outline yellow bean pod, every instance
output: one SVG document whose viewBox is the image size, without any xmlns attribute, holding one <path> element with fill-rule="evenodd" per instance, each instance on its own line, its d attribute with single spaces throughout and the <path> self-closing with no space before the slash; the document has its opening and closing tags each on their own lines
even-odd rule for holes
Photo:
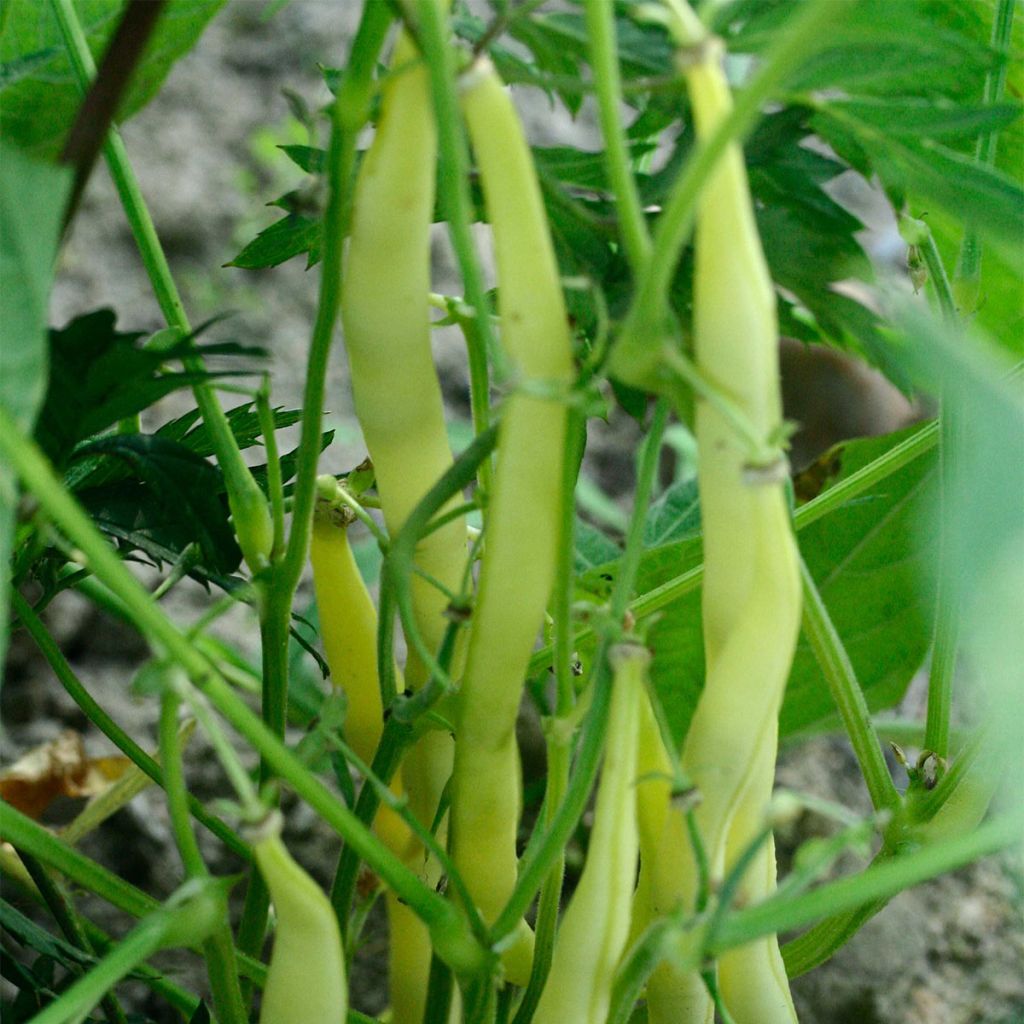
<svg viewBox="0 0 1024 1024">
<path fill-rule="evenodd" d="M 486 921 L 493 921 L 509 897 L 516 879 L 516 847 L 521 785 L 515 726 L 527 666 L 551 591 L 559 531 L 559 501 L 567 412 L 561 396 L 541 397 L 518 389 L 506 400 L 501 419 L 493 493 L 486 514 L 485 545 L 465 667 L 456 714 L 457 735 L 452 798 L 453 849 L 455 862 Z M 567 389 L 573 378 L 570 332 L 557 267 L 532 158 L 512 101 L 490 63 L 482 59 L 463 77 L 461 100 L 483 187 L 496 254 L 503 347 L 519 379 Z"/>
<path fill-rule="evenodd" d="M 452 463 L 440 389 L 430 344 L 430 231 L 433 218 L 436 165 L 436 129 L 427 73 L 408 35 L 402 34 L 395 48 L 391 75 L 383 85 L 381 111 L 374 138 L 359 170 L 343 280 L 341 315 L 357 414 L 374 467 L 387 530 L 396 534 L 418 502 Z M 429 966 L 429 942 L 424 925 L 410 914 L 392 914 L 391 958 L 392 1006 L 394 1024 L 418 1024 L 422 1019 Z M 402 777 L 411 812 L 429 825 L 451 772 L 453 742 L 446 733 L 430 732 L 408 751 L 402 765 Z M 415 567 L 453 592 L 459 589 L 467 555 L 465 526 L 457 519 L 420 540 L 415 553 Z M 447 596 L 418 573 L 411 581 L 415 622 L 428 647 L 438 650 L 446 628 Z M 425 858 L 419 844 L 412 844 L 405 861 L 433 885 L 437 867 Z M 425 684 L 428 671 L 412 650 L 405 668 L 405 683 L 414 690 Z"/>
<path fill-rule="evenodd" d="M 609 724 L 590 840 L 583 872 L 558 931 L 550 973 L 533 1020 L 535 1024 L 603 1024 L 607 1020 L 616 966 L 628 940 L 639 842 L 637 819 L 638 748 L 643 705 L 648 701 L 644 686 L 651 655 L 641 647 L 621 645 L 610 652 L 614 675 Z"/>
<path fill-rule="evenodd" d="M 748 465 L 749 451 L 729 420 L 710 403 L 699 402 L 696 417 L 704 547 L 703 619 L 707 675 L 682 754 L 683 767 L 703 797 L 694 815 L 707 852 L 712 879 L 720 878 L 737 852 L 761 827 L 773 780 L 778 712 L 799 629 L 801 592 L 796 550 L 781 482 Z M 766 441 L 781 428 L 781 415 L 774 292 L 758 237 L 740 146 L 727 147 L 699 201 L 695 245 L 694 338 L 697 367 L 739 410 L 755 433 Z M 723 959 L 723 998 L 739 1024 L 791 1024 L 795 1019 L 774 936 Z M 732 108 L 718 40 L 708 40 L 685 70 L 699 140 L 711 134 Z M 698 978 L 664 965 L 650 979 L 648 1012 L 652 1024 L 711 1021 L 714 1012 Z M 696 868 L 681 822 L 666 825 L 655 905 L 662 909 L 692 904 L 697 887 Z M 768 849 L 744 883 L 749 896 L 764 896 L 774 887 L 774 857 Z"/>
<path fill-rule="evenodd" d="M 383 512 L 389 532 L 397 533 L 414 507 L 452 463 L 440 386 L 433 360 L 430 337 L 430 229 L 433 219 L 436 161 L 436 133 L 427 72 L 408 37 L 401 36 L 392 61 L 393 76 L 383 87 L 381 113 L 375 137 L 361 165 L 356 187 L 342 293 L 342 320 L 357 416 L 373 463 Z M 424 537 L 416 548 L 415 567 L 457 592 L 466 559 L 466 532 L 458 519 Z M 436 651 L 445 632 L 447 597 L 418 574 L 412 580 L 415 620 L 429 647 Z M 405 680 L 414 690 L 425 681 L 423 667 L 411 653 Z"/>
<path fill-rule="evenodd" d="M 347 983 L 341 939 L 334 911 L 325 893 L 290 855 L 280 837 L 280 816 L 275 812 L 262 835 L 252 844 L 256 860 L 268 887 L 276 916 L 274 943 L 261 1005 L 259 1024 L 341 1024 L 347 1013 Z"/>
<path fill-rule="evenodd" d="M 345 692 L 347 703 L 343 732 L 346 740 L 362 761 L 371 764 L 383 731 L 383 715 L 376 654 L 377 613 L 351 551 L 347 530 L 353 518 L 342 511 L 318 503 L 311 536 L 310 559 L 319 614 L 321 635 L 333 685 Z M 387 806 L 381 806 L 374 821 L 375 830 L 394 852 L 403 855 L 409 847 L 412 834 L 399 816 Z M 402 793 L 400 780 L 396 777 L 391 787 L 396 796 Z"/>
</svg>

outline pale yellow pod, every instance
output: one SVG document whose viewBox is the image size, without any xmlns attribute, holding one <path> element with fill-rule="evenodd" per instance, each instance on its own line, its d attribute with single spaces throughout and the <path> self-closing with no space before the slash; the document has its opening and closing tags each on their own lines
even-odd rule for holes
<svg viewBox="0 0 1024 1024">
<path fill-rule="evenodd" d="M 696 415 L 704 552 L 702 608 L 707 678 L 682 753 L 683 768 L 702 794 L 695 818 L 706 849 L 712 880 L 721 878 L 745 843 L 760 830 L 774 775 L 777 717 L 799 630 L 801 598 L 798 558 L 781 483 L 750 469 L 748 444 L 724 415 L 708 402 L 700 401 Z M 763 443 L 779 431 L 781 424 L 777 326 L 773 287 L 758 237 L 740 146 L 727 147 L 700 196 L 696 226 L 693 330 L 696 365 L 710 382 L 725 393 Z M 793 1024 L 795 1017 L 775 938 L 769 937 L 722 961 L 723 998 L 738 1024 Z M 652 975 L 647 996 L 650 1024 L 705 1024 L 713 1018 L 713 1007 L 695 972 L 683 973 L 666 964 Z M 721 64 L 721 44 L 710 38 L 685 70 L 698 139 L 708 138 L 732 109 L 731 93 Z M 659 864 L 656 907 L 693 906 L 697 885 L 696 866 L 680 820 L 667 822 L 661 850 L 666 867 Z M 774 854 L 766 847 L 744 884 L 750 897 L 766 896 L 774 889 Z"/>
<path fill-rule="evenodd" d="M 638 747 L 643 703 L 647 700 L 645 683 L 650 656 L 644 648 L 622 645 L 610 653 L 614 675 L 609 722 L 594 814 L 594 821 L 582 875 L 558 931 L 549 975 L 533 1020 L 537 1024 L 606 1024 L 615 972 L 628 940 L 639 843 L 637 816 Z"/>
<path fill-rule="evenodd" d="M 382 508 L 389 533 L 397 533 L 414 507 L 452 464 L 440 387 L 431 349 L 430 306 L 430 230 L 433 219 L 436 165 L 436 131 L 427 71 L 411 41 L 403 34 L 395 48 L 391 78 L 383 85 L 381 113 L 375 135 L 358 174 L 343 280 L 341 313 L 356 412 L 374 467 Z M 457 593 L 467 556 L 465 523 L 456 520 L 424 537 L 416 547 L 415 566 Z M 417 574 L 412 581 L 414 615 L 429 648 L 438 649 L 446 628 L 446 595 Z M 405 679 L 414 690 L 425 682 L 424 667 L 411 655 Z"/>
<path fill-rule="evenodd" d="M 342 1024 L 347 1014 L 347 984 L 343 951 L 336 918 L 328 897 L 305 871 L 293 860 L 275 828 L 252 845 L 256 860 L 269 890 L 276 918 L 273 948 L 261 1005 L 259 1024 Z"/>
<path fill-rule="evenodd" d="M 344 691 L 348 702 L 342 733 L 361 760 L 370 765 L 379 744 L 384 725 L 377 659 L 377 613 L 353 556 L 347 533 L 349 522 L 343 512 L 317 507 L 311 537 L 310 557 L 320 622 L 320 631 L 333 686 Z M 393 851 L 403 857 L 408 852 L 412 839 L 411 831 L 398 814 L 387 806 L 381 806 L 374 820 L 374 830 Z M 396 797 L 402 794 L 401 778 L 396 776 L 390 786 Z"/>
<path fill-rule="evenodd" d="M 567 413 L 559 388 L 566 390 L 573 379 L 571 339 L 557 266 L 532 157 L 512 101 L 489 62 L 482 59 L 463 77 L 461 102 L 480 175 L 493 236 L 498 275 L 502 343 L 519 383 L 541 384 L 557 392 L 550 398 L 514 391 L 503 406 L 493 491 L 486 515 L 485 545 L 456 720 L 457 735 L 452 800 L 453 849 L 455 862 L 485 920 L 493 922 L 505 904 L 516 881 L 516 842 L 520 809 L 520 772 L 514 727 L 528 664 L 552 587 L 560 523 L 560 491 Z"/>
<path fill-rule="evenodd" d="M 431 350 L 430 307 L 430 234 L 434 210 L 437 142 L 428 72 L 411 40 L 404 33 L 398 38 L 389 76 L 382 86 L 381 109 L 373 140 L 364 157 L 357 180 L 343 277 L 341 315 L 356 411 L 373 464 L 388 532 L 398 533 L 413 508 L 452 464 L 440 387 Z M 431 957 L 426 927 L 415 916 L 395 910 L 390 902 L 392 929 L 398 937 L 389 950 L 394 1024 L 421 1024 Z M 406 752 L 401 775 L 412 813 L 429 826 L 452 768 L 453 745 L 449 735 L 432 731 Z M 415 567 L 450 591 L 459 592 L 467 555 L 465 523 L 455 520 L 423 538 L 415 548 Z M 411 580 L 414 619 L 426 645 L 436 652 L 447 628 L 447 595 L 418 573 Z M 432 885 L 436 868 L 415 842 L 403 859 Z M 414 690 L 424 686 L 428 672 L 413 649 L 405 666 L 405 683 Z M 456 495 L 446 509 L 459 503 Z M 445 842 L 443 825 L 438 840 Z"/>
</svg>

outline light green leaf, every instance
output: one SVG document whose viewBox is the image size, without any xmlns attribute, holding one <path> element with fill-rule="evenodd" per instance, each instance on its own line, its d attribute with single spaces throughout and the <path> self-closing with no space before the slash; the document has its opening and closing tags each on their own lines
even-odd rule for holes
<svg viewBox="0 0 1024 1024">
<path fill-rule="evenodd" d="M 906 342 L 897 351 L 922 387 L 943 396 L 943 408 L 952 419 L 945 455 L 943 493 L 922 509 L 914 526 L 921 533 L 941 524 L 943 547 L 939 572 L 959 608 L 959 650 L 963 672 L 957 676 L 957 700 L 972 713 L 992 712 L 992 729 L 985 742 L 1004 783 L 1005 795 L 1019 805 L 1019 787 L 1024 777 L 1024 489 L 1024 374 L 982 332 L 944 323 L 920 307 L 907 304 L 893 317 Z"/>
<path fill-rule="evenodd" d="M 63 40 L 49 2 L 42 0 L 22 0 L 8 4 L 0 36 L 0 105 L 4 137 L 41 156 L 57 153 L 81 101 L 81 94 L 65 52 Z M 165 6 L 130 83 L 116 119 L 126 120 L 155 96 L 175 61 L 191 49 L 224 0 L 175 0 Z M 121 16 L 122 0 L 76 0 L 76 8 L 92 52 L 98 63 Z"/>
<path fill-rule="evenodd" d="M 49 298 L 61 221 L 70 175 L 67 170 L 36 161 L 5 142 L 0 142 L 0 333 L 0 402 L 21 429 L 30 434 L 45 392 L 47 372 L 46 326 Z M 9 557 L 12 549 L 16 488 L 10 470 L 0 465 L 0 667 L 3 663 L 7 638 Z"/>
<path fill-rule="evenodd" d="M 932 553 L 933 530 L 918 530 L 919 520 L 929 506 L 934 485 L 934 453 L 924 456 L 800 532 L 799 544 L 849 653 L 871 708 L 878 710 L 898 702 L 924 658 L 930 636 L 931 592 L 922 581 Z M 691 591 L 663 609 L 649 626 L 647 641 L 655 652 L 651 676 L 677 742 L 683 739 L 703 685 L 704 663 L 699 590 Z M 808 643 L 800 638 L 780 718 L 781 736 L 829 723 L 836 715 L 831 695 Z M 648 550 L 642 560 L 636 591 L 640 596 L 698 566 L 702 559 L 700 535 Z M 852 442 L 841 447 L 835 456 L 840 468 L 834 484 L 876 459 L 905 437 L 904 433 Z M 583 580 L 597 596 L 607 589 L 618 567 L 613 563 L 591 571 Z"/>
</svg>

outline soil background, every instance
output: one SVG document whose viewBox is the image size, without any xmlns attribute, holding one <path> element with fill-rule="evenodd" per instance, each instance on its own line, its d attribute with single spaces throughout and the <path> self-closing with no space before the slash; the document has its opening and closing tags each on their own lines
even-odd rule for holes
<svg viewBox="0 0 1024 1024">
<path fill-rule="evenodd" d="M 194 51 L 176 66 L 160 96 L 124 128 L 125 140 L 194 324 L 230 309 L 235 315 L 211 334 L 265 347 L 270 351 L 274 404 L 294 408 L 300 404 L 305 352 L 314 315 L 318 277 L 297 259 L 271 271 L 248 272 L 221 266 L 276 215 L 262 205 L 298 184 L 303 175 L 274 147 L 306 140 L 283 92 L 290 89 L 314 108 L 329 98 L 316 64 L 341 65 L 359 8 L 353 0 L 295 0 L 267 20 L 267 3 L 232 0 L 215 19 Z M 828 964 L 793 985 L 803 1024 L 1021 1024 L 1024 1020 L 1024 887 L 1019 862 L 1006 858 L 987 861 L 898 897 Z M 61 262 L 50 318 L 55 325 L 102 306 L 115 308 L 121 330 L 155 331 L 163 325 L 113 188 L 102 166 L 95 174 Z M 51 606 L 47 620 L 76 671 L 111 714 L 145 745 L 155 746 L 155 706 L 130 696 L 130 681 L 149 654 L 138 636 L 68 593 Z M 110 753 L 109 744 L 73 706 L 25 635 L 14 636 L 3 697 L 2 762 L 70 727 L 83 731 L 91 754 Z M 181 880 L 160 794 L 151 788 L 89 838 L 84 848 L 117 873 L 159 897 Z M 779 783 L 866 809 L 866 797 L 847 743 L 824 737 L 783 754 Z M 626 417 L 617 415 L 591 430 L 585 473 L 615 500 L 629 495 L 638 431 Z M 323 461 L 325 471 L 349 469 L 364 457 L 348 394 L 344 357 L 339 345 L 332 356 L 328 385 L 328 424 L 337 434 Z M 533 142 L 595 144 L 592 112 L 586 107 L 576 123 L 537 93 L 516 90 Z M 330 879 L 338 840 L 307 808 L 287 800 L 289 842 L 298 858 L 322 880 Z M 371 929 L 353 978 L 353 1006 L 371 1013 L 384 1007 L 384 935 L 380 925 Z M 894 427 L 906 413 L 883 391 L 854 392 L 849 402 L 856 427 L 828 428 L 851 434 Z M 453 417 L 466 420 L 465 363 L 460 339 L 438 331 L 437 352 Z M 875 229 L 872 248 L 881 260 L 899 259 L 900 247 L 869 189 L 840 185 Z M 214 761 L 197 736 L 190 745 L 189 778 L 203 798 L 227 793 Z M 217 625 L 222 635 L 252 657 L 259 637 L 251 615 L 242 610 Z M 187 583 L 176 588 L 165 602 L 182 621 L 193 620 L 206 601 L 202 590 Z M 445 237 L 437 234 L 435 286 L 442 292 L 462 293 Z M 145 416 L 149 430 L 191 407 L 190 396 L 175 394 Z M 779 839 L 781 861 L 821 824 L 804 818 Z M 82 906 L 117 933 L 126 923 L 107 907 L 83 900 Z M 165 966 L 198 986 L 193 962 L 177 957 Z M 204 844 L 216 871 L 238 867 L 211 843 Z M 863 409 L 877 400 L 882 411 L 864 424 Z M 140 987 L 140 1009 L 157 1012 Z M 310 599 L 308 581 L 299 596 L 299 608 Z M 910 711 L 921 704 L 911 691 Z"/>
</svg>

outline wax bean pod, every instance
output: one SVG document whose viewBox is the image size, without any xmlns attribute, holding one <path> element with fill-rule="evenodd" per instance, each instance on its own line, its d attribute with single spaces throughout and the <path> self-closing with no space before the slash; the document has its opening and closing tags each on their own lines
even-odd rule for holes
<svg viewBox="0 0 1024 1024">
<path fill-rule="evenodd" d="M 457 714 L 457 733 L 452 810 L 454 860 L 485 919 L 493 922 L 504 905 L 516 880 L 516 841 L 520 808 L 520 773 L 515 736 L 515 723 L 528 663 L 552 587 L 560 518 L 560 491 L 567 411 L 557 392 L 552 398 L 528 393 L 522 387 L 511 394 L 503 408 L 493 492 L 486 515 L 485 546 Z M 479 170 L 493 236 L 498 275 L 503 347 L 518 380 L 565 390 L 573 378 L 570 332 L 554 252 L 530 150 L 512 101 L 489 62 L 481 59 L 463 79 L 461 101 Z"/>
<path fill-rule="evenodd" d="M 262 1000 L 259 1024 L 341 1024 L 347 1014 L 347 984 L 341 940 L 336 918 L 327 896 L 313 880 L 291 857 L 280 837 L 280 817 L 275 813 L 253 845 L 256 861 L 269 889 L 276 917 L 274 943 Z"/>
<path fill-rule="evenodd" d="M 343 281 L 341 314 L 357 416 L 374 466 L 380 500 L 388 531 L 395 535 L 426 492 L 452 464 L 441 393 L 430 345 L 430 231 L 433 219 L 436 165 L 436 129 L 427 73 L 410 38 L 401 35 L 392 60 L 392 74 L 384 84 L 375 136 L 362 162 L 356 186 Z M 457 593 L 467 556 L 465 527 L 456 519 L 420 540 L 415 555 L 416 574 L 411 581 L 414 618 L 427 647 L 437 651 L 445 633 L 447 598 L 428 578 Z M 392 915 L 391 971 L 393 1020 L 398 1024 L 419 1024 L 422 1018 L 429 967 L 429 938 L 421 922 L 410 914 Z M 407 752 L 401 773 L 411 812 L 426 824 L 432 821 L 452 768 L 452 741 L 446 733 L 429 732 Z M 433 886 L 440 872 L 414 843 L 405 858 Z M 413 649 L 404 669 L 406 685 L 416 690 L 426 683 L 427 670 Z"/>
<path fill-rule="evenodd" d="M 368 764 L 372 762 L 383 731 L 383 711 L 380 692 L 376 647 L 377 635 L 377 614 L 355 561 L 348 539 L 348 529 L 353 517 L 320 503 L 317 508 L 311 538 L 310 554 L 322 639 L 333 686 L 345 692 L 347 703 L 343 735 L 360 759 Z M 375 832 L 399 855 L 407 850 L 411 837 L 408 827 L 392 809 L 382 805 L 374 821 Z M 397 795 L 403 791 L 397 777 L 391 789 Z"/>
<path fill-rule="evenodd" d="M 642 706 L 647 699 L 644 685 L 651 655 L 641 647 L 621 645 L 610 652 L 614 675 L 609 724 L 590 840 L 582 876 L 558 931 L 551 968 L 533 1024 L 603 1024 L 607 1019 L 615 970 L 629 935 L 639 839 L 637 820 L 637 765 Z"/>
<path fill-rule="evenodd" d="M 702 605 L 707 676 L 683 751 L 682 766 L 703 796 L 695 816 L 707 853 L 712 880 L 720 878 L 739 848 L 761 828 L 774 773 L 776 720 L 799 629 L 801 592 L 796 550 L 779 473 L 751 466 L 749 445 L 717 407 L 701 401 L 696 416 L 705 564 Z M 781 413 L 774 292 L 756 229 L 741 150 L 735 143 L 726 149 L 700 197 L 696 227 L 693 331 L 696 363 L 710 383 L 725 393 L 764 444 L 781 429 Z M 739 1024 L 790 1024 L 795 1018 L 774 936 L 744 951 L 743 998 L 737 997 L 736 970 L 725 969 L 726 1003 Z M 731 110 L 731 96 L 721 63 L 721 45 L 711 38 L 686 60 L 685 71 L 698 138 L 707 138 Z M 666 964 L 651 979 L 648 1010 L 652 1024 L 710 1021 L 713 1011 L 696 975 L 679 973 Z M 676 873 L 660 864 L 661 886 L 654 903 L 662 908 L 693 903 L 697 887 L 696 866 L 688 843 L 677 847 L 684 830 L 678 821 L 667 828 L 662 851 L 666 865 L 675 861 Z M 750 896 L 765 896 L 774 885 L 774 868 L 763 853 L 756 870 L 744 883 Z"/>
</svg>

